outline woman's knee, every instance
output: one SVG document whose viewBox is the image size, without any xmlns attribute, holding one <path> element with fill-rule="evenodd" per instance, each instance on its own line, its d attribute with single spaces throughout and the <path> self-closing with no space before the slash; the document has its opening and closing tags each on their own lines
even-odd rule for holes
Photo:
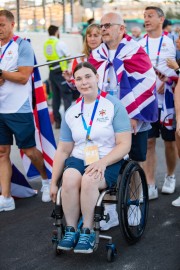
<svg viewBox="0 0 180 270">
<path fill-rule="evenodd" d="M 78 189 L 78 190 L 80 189 L 81 181 L 81 175 L 79 174 L 77 174 L 71 171 L 71 169 L 67 170 L 65 170 L 64 174 L 63 172 L 62 185 L 62 189 L 67 192 L 70 191 L 72 191 Z"/>
<path fill-rule="evenodd" d="M 98 184 L 97 186 L 96 179 L 92 176 L 91 176 L 84 174 L 82 178 L 81 188 L 81 192 L 83 190 L 84 192 L 88 191 L 86 192 L 90 192 L 90 190 L 98 189 Z"/>
</svg>

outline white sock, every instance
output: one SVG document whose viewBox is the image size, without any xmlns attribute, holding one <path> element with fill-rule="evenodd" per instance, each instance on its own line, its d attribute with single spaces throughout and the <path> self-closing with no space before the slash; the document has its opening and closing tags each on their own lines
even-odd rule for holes
<svg viewBox="0 0 180 270">
<path fill-rule="evenodd" d="M 150 187 L 148 188 L 154 188 L 155 190 L 156 186 L 155 184 L 150 185 L 152 184 L 147 185 Z"/>
<path fill-rule="evenodd" d="M 4 200 L 8 202 L 9 201 L 10 201 L 12 197 L 4 197 Z"/>
<path fill-rule="evenodd" d="M 42 179 L 42 186 L 47 185 L 48 185 L 52 182 L 48 179 Z"/>
</svg>

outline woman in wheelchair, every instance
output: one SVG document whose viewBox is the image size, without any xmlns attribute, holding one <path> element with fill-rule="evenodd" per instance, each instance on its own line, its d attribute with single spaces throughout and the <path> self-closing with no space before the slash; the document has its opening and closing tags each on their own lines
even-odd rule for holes
<svg viewBox="0 0 180 270">
<path fill-rule="evenodd" d="M 77 102 L 66 111 L 61 126 L 60 135 L 60 139 L 54 160 L 51 186 L 50 193 L 52 199 L 55 203 L 58 190 L 57 183 L 62 174 L 62 205 L 66 223 L 65 235 L 58 243 L 58 249 L 67 250 L 74 249 L 74 253 L 89 253 L 93 252 L 95 241 L 95 234 L 93 230 L 93 225 L 94 209 L 99 195 L 99 191 L 105 188 L 115 185 L 118 177 L 122 162 L 123 157 L 129 152 L 131 145 L 131 130 L 129 118 L 126 110 L 118 99 L 98 89 L 98 76 L 95 68 L 86 61 L 77 65 L 73 74 L 76 86 L 81 95 Z M 76 229 L 81 211 L 83 219 L 83 226 L 81 230 Z"/>
</svg>

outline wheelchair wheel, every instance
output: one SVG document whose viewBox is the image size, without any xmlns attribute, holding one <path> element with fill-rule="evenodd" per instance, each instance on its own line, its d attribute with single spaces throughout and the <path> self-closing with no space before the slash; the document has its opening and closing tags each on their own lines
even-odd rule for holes
<svg viewBox="0 0 180 270">
<path fill-rule="evenodd" d="M 118 204 L 117 205 L 117 212 L 118 212 L 120 228 L 124 237 L 130 244 L 134 244 L 140 239 L 144 232 L 147 220 L 148 214 L 148 189 L 145 174 L 143 170 L 137 162 L 133 161 L 128 161 L 123 171 L 121 176 L 120 181 L 117 187 L 118 190 L 117 195 Z"/>
</svg>

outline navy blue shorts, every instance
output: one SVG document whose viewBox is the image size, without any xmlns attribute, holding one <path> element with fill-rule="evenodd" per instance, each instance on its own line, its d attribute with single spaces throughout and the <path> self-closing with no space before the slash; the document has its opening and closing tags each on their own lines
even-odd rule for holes
<svg viewBox="0 0 180 270">
<path fill-rule="evenodd" d="M 124 160 L 122 160 L 118 162 L 106 167 L 105 173 L 105 177 L 106 183 L 108 187 L 112 187 L 112 186 L 116 185 L 117 180 L 123 163 L 124 163 Z M 73 168 L 78 170 L 81 174 L 82 175 L 84 174 L 85 170 L 88 166 L 86 166 L 84 165 L 84 161 L 80 159 L 73 157 L 68 157 L 65 162 L 65 166 L 64 170 L 68 169 L 69 168 Z"/>
<path fill-rule="evenodd" d="M 129 155 L 130 159 L 131 159 L 138 162 L 142 162 L 146 160 L 147 149 L 148 131 L 143 131 L 145 132 L 138 132 L 136 135 L 132 134 L 132 142 L 131 149 L 129 153 Z"/>
<path fill-rule="evenodd" d="M 7 114 L 0 114 L 0 145 L 13 145 L 13 134 L 14 136 L 16 141 L 16 145 L 17 145 L 19 149 L 25 149 L 33 147 L 36 145 L 35 138 L 35 129 L 34 125 L 33 114 L 31 113 L 11 113 Z"/>
<path fill-rule="evenodd" d="M 148 138 L 159 138 L 161 134 L 162 139 L 165 141 L 175 141 L 175 127 L 173 130 L 169 130 L 164 126 L 160 122 L 160 117 L 161 109 L 159 109 L 159 117 L 158 121 L 157 121 L 153 123 L 151 123 L 152 127 L 149 131 L 148 134 Z"/>
</svg>

